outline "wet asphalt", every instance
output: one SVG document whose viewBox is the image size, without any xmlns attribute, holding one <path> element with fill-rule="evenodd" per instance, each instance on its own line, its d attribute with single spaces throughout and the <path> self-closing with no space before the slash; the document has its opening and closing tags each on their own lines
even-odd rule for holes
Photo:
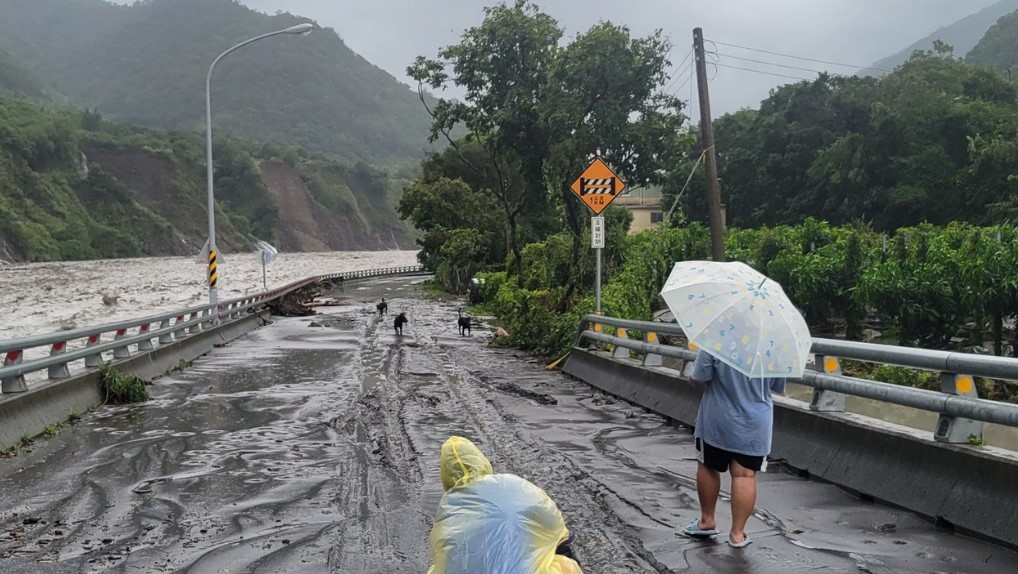
<svg viewBox="0 0 1018 574">
<path fill-rule="evenodd" d="M 696 516 L 695 463 L 691 431 L 543 367 L 545 363 L 514 350 L 490 347 L 491 328 L 479 320 L 468 338 L 456 333 L 457 301 L 425 293 L 418 280 L 390 279 L 343 286 L 329 294 L 341 303 L 313 317 L 282 318 L 153 382 L 151 402 L 130 407 L 103 407 L 0 464 L 0 573 L 191 572 L 423 573 L 429 565 L 428 532 L 441 492 L 437 467 L 439 446 L 451 433 L 470 437 L 490 456 L 496 471 L 517 473 L 544 487 L 558 503 L 577 539 L 577 553 L 586 573 L 693 572 L 993 573 L 1018 571 L 1018 553 L 945 531 L 908 512 L 860 500 L 831 485 L 803 479 L 775 464 L 760 479 L 757 511 L 747 530 L 755 544 L 736 551 L 718 540 L 696 542 L 676 533 Z M 401 338 L 394 335 L 391 319 L 402 310 L 410 319 Z M 379 318 L 373 306 L 383 295 L 389 303 L 389 316 Z M 718 508 L 721 529 L 729 525 L 727 501 Z"/>
</svg>

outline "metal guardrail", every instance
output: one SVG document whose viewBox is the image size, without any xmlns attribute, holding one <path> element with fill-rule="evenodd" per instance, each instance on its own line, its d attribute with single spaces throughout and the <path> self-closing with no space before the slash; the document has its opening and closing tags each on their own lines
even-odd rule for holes
<svg viewBox="0 0 1018 574">
<path fill-rule="evenodd" d="M 15 339 L 0 341 L 0 356 L 5 357 L 0 371 L 0 393 L 16 393 L 28 390 L 24 375 L 46 369 L 48 380 L 71 377 L 69 366 L 73 362 L 83 360 L 86 368 L 98 367 L 104 363 L 104 353 L 112 352 L 113 360 L 132 357 L 131 346 L 135 346 L 138 353 L 155 349 L 153 339 L 160 345 L 166 345 L 195 333 L 236 320 L 247 313 L 263 309 L 274 300 L 306 286 L 325 281 L 342 281 L 374 277 L 423 273 L 422 265 L 346 272 L 309 277 L 277 288 L 220 302 L 218 309 L 211 305 L 203 305 L 145 317 Z M 25 350 L 49 347 L 49 356 L 40 359 L 24 360 Z M 84 345 L 70 350 L 69 343 L 80 344 Z M 112 334 L 112 339 L 103 341 L 104 337 Z"/>
<path fill-rule="evenodd" d="M 940 442 L 963 443 L 982 440 L 983 422 L 1018 427 L 1018 405 L 987 400 L 978 398 L 974 377 L 982 377 L 1018 381 L 1018 359 L 825 339 L 813 339 L 814 365 L 796 382 L 814 388 L 809 409 L 822 412 L 845 412 L 845 394 L 933 412 L 940 414 L 933 438 Z M 642 364 L 649 367 L 660 367 L 664 356 L 680 361 L 680 375 L 688 375 L 685 365 L 695 360 L 696 352 L 685 348 L 659 343 L 659 335 L 684 335 L 680 327 L 673 323 L 635 321 L 587 314 L 581 321 L 575 345 L 582 348 L 585 340 L 614 346 L 613 358 L 629 358 L 631 350 L 643 355 Z M 939 372 L 941 379 L 941 392 L 932 391 L 845 376 L 841 372 L 840 359 L 850 359 L 864 362 L 886 364 Z M 643 340 L 628 339 L 627 330 L 642 333 Z M 615 335 L 604 333 L 605 327 L 613 328 Z"/>
</svg>

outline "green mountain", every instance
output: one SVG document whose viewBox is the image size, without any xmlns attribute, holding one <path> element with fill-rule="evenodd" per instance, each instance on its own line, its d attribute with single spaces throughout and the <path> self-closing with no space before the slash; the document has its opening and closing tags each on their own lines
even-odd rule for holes
<svg viewBox="0 0 1018 574">
<path fill-rule="evenodd" d="M 991 67 L 1010 77 L 1013 75 L 1018 76 L 1018 10 L 1001 18 L 990 28 L 979 42 L 966 56 L 966 63 Z"/>
<path fill-rule="evenodd" d="M 307 20 L 290 14 L 264 15 L 230 0 L 143 0 L 125 7 L 98 0 L 3 0 L 0 9 L 0 46 L 45 84 L 66 95 L 70 103 L 134 124 L 177 130 L 204 130 L 206 71 L 215 56 L 238 42 Z M 349 49 L 332 29 L 317 28 L 309 37 L 283 35 L 259 41 L 229 56 L 218 65 L 213 80 L 213 119 L 218 132 L 255 140 L 295 146 L 311 151 L 375 164 L 412 162 L 423 156 L 430 121 L 415 92 Z"/>
<path fill-rule="evenodd" d="M 45 97 L 44 89 L 41 83 L 26 69 L 14 61 L 10 54 L 0 50 L 0 95 L 14 95 L 41 98 Z"/>
<path fill-rule="evenodd" d="M 204 137 L 200 134 L 135 128 L 107 120 L 95 112 L 56 112 L 24 99 L 0 97 L 0 260 L 34 261 L 165 255 L 196 255 L 207 235 Z M 359 250 L 411 247 L 408 231 L 392 207 L 404 183 L 363 163 L 350 164 L 273 145 L 260 145 L 218 137 L 214 147 L 217 237 L 220 248 L 227 253 L 249 248 L 254 237 L 267 240 L 286 251 Z"/>
<path fill-rule="evenodd" d="M 935 40 L 940 40 L 954 47 L 954 55 L 958 57 L 964 57 L 980 40 L 991 26 L 1001 17 L 1018 10 L 1018 0 L 1002 0 L 997 3 L 947 26 L 943 27 L 896 53 L 875 62 L 872 67 L 887 70 L 892 70 L 906 61 L 915 50 L 931 50 Z"/>
</svg>

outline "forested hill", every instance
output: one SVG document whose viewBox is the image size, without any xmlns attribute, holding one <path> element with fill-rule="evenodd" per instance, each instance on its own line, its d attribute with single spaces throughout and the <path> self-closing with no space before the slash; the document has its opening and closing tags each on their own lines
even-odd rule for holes
<svg viewBox="0 0 1018 574">
<path fill-rule="evenodd" d="M 987 32 L 980 42 L 966 55 L 966 63 L 991 67 L 1011 77 L 1018 77 L 1018 10 L 999 19 Z"/>
<path fill-rule="evenodd" d="M 940 40 L 954 47 L 956 56 L 963 57 L 976 45 L 991 26 L 1001 17 L 1018 10 L 1018 0 L 1001 0 L 1000 2 L 962 19 L 948 26 L 943 27 L 904 49 L 873 64 L 874 68 L 891 70 L 905 62 L 914 50 L 931 50 L 934 40 Z"/>
<path fill-rule="evenodd" d="M 127 122 L 170 129 L 199 130 L 204 128 L 204 80 L 210 62 L 222 51 L 247 38 L 307 21 L 290 13 L 270 16 L 251 10 L 231 0 L 144 0 L 129 6 L 112 5 L 100 0 L 1 0 L 0 5 L 0 50 L 6 50 L 20 66 L 30 69 L 41 82 L 66 95 L 73 105 L 93 109 Z M 332 29 L 317 29 L 309 37 L 281 36 L 263 40 L 231 55 L 218 66 L 213 81 L 213 110 L 216 129 L 241 137 L 296 146 L 311 151 L 378 164 L 420 159 L 425 149 L 429 120 L 415 92 L 350 50 Z"/>
<path fill-rule="evenodd" d="M 55 112 L 21 98 L 0 98 L 0 262 L 197 254 L 207 235 L 204 135 L 137 128 L 106 120 L 94 112 Z M 249 250 L 254 237 L 270 241 L 283 251 L 365 250 L 410 247 L 408 231 L 392 207 L 406 182 L 361 162 L 350 164 L 268 144 L 260 145 L 219 137 L 215 146 L 217 232 L 219 247 L 226 253 Z"/>
<path fill-rule="evenodd" d="M 40 98 L 44 96 L 43 86 L 31 75 L 29 71 L 18 65 L 8 53 L 0 50 L 0 95 L 14 95 Z"/>
<path fill-rule="evenodd" d="M 938 52 L 917 52 L 904 64 L 882 79 L 820 75 L 815 81 L 785 85 L 775 89 L 758 110 L 744 110 L 721 117 L 714 123 L 717 145 L 719 173 L 724 182 L 722 199 L 727 205 L 728 221 L 734 226 L 753 226 L 792 223 L 809 216 L 839 224 L 863 222 L 883 232 L 924 222 L 942 226 L 957 220 L 981 225 L 1012 221 L 1018 213 L 1018 173 L 1014 160 L 1018 155 L 1018 88 L 994 70 L 965 64 L 945 50 Z M 693 192 L 683 198 L 688 202 L 701 202 L 703 194 Z M 701 204 L 688 203 L 687 209 L 700 218 Z"/>
</svg>

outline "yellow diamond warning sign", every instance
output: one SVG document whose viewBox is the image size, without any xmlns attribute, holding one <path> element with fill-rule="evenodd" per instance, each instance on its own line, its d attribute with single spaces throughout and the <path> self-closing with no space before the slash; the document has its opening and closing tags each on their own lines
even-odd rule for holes
<svg viewBox="0 0 1018 574">
<path fill-rule="evenodd" d="M 570 186 L 571 190 L 598 216 L 625 188 L 625 183 L 598 157 L 585 170 Z"/>
</svg>

